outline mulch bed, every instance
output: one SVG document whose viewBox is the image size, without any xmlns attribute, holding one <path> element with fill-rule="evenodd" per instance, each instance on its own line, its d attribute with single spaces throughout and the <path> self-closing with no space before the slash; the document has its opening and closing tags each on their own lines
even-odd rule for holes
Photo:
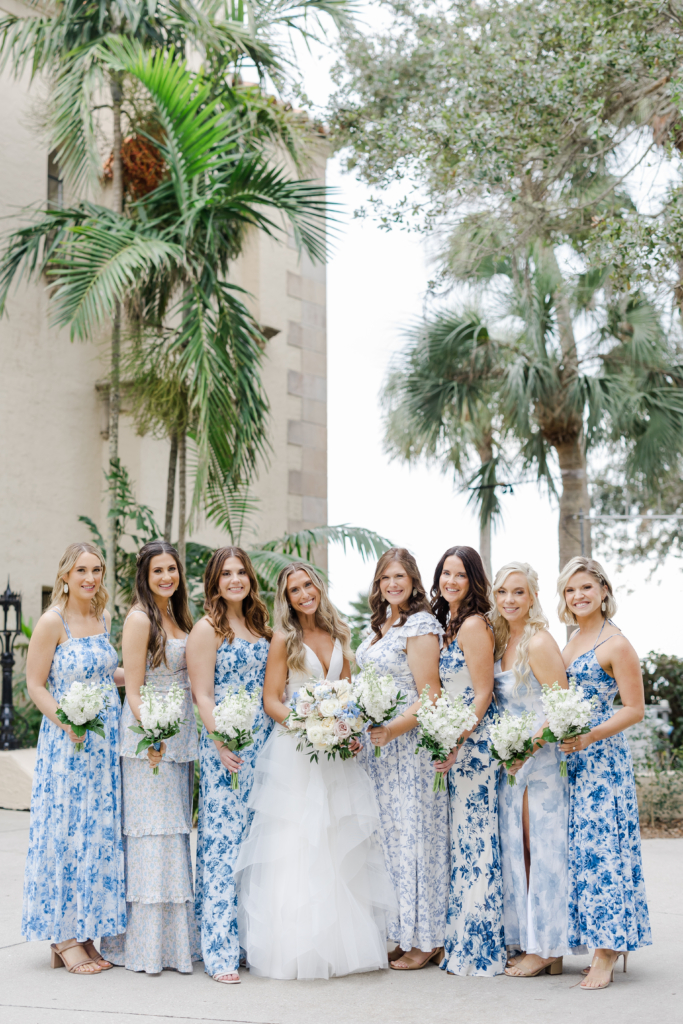
<svg viewBox="0 0 683 1024">
<path fill-rule="evenodd" d="M 683 838 L 683 819 L 671 819 L 667 821 L 656 822 L 654 826 L 647 825 L 641 820 L 640 832 L 643 839 L 652 839 Z"/>
</svg>

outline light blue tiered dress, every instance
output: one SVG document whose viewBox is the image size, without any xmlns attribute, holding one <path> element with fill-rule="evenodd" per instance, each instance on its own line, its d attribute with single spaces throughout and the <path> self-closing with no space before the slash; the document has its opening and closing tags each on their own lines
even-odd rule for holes
<svg viewBox="0 0 683 1024">
<path fill-rule="evenodd" d="M 499 806 L 499 825 L 504 885 L 504 928 L 506 945 L 508 952 L 524 951 L 545 958 L 562 956 L 572 952 L 585 952 L 585 948 L 572 950 L 568 938 L 568 872 L 567 868 L 568 780 L 560 775 L 560 753 L 557 744 L 544 744 L 516 774 L 516 784 L 510 787 L 505 770 L 500 771 L 498 784 Z M 506 710 L 516 716 L 532 710 L 536 717 L 534 732 L 545 719 L 540 701 L 541 685 L 531 671 L 528 677 L 529 692 L 524 682 L 515 690 L 514 670 L 503 671 L 499 660 L 494 666 L 494 694 L 501 714 Z M 529 887 L 527 892 L 523 839 L 522 810 L 525 790 L 528 791 L 530 857 Z"/>
<path fill-rule="evenodd" d="M 642 864 L 638 810 L 631 752 L 624 731 L 615 735 L 591 744 L 585 750 L 567 755 L 569 786 L 569 934 L 571 942 L 595 948 L 630 951 L 652 943 Z M 618 690 L 616 680 L 601 667 L 595 652 L 596 646 L 573 661 L 566 672 L 583 688 L 585 696 L 598 698 L 590 724 L 592 728 L 608 720 L 614 713 L 613 703 Z"/>
<path fill-rule="evenodd" d="M 201 773 L 200 784 L 196 877 L 196 914 L 201 930 L 201 948 L 206 972 L 212 977 L 237 972 L 240 958 L 237 916 L 237 895 L 234 871 L 241 844 L 252 815 L 248 803 L 254 780 L 254 764 L 273 726 L 273 721 L 263 712 L 262 700 L 254 724 L 255 743 L 238 754 L 244 763 L 239 772 L 239 790 L 231 789 L 231 774 L 221 763 L 214 741 L 210 739 L 206 728 L 202 729 L 199 746 Z M 236 692 L 244 685 L 249 694 L 262 694 L 269 643 L 266 639 L 250 642 L 237 637 L 230 644 L 224 639 L 217 651 L 214 686 L 216 705 L 230 692 Z"/>
<path fill-rule="evenodd" d="M 388 939 L 407 951 L 415 947 L 426 952 L 443 945 L 450 878 L 449 804 L 446 792 L 433 792 L 434 772 L 430 755 L 423 749 L 415 754 L 418 738 L 416 728 L 387 743 L 377 759 L 367 731 L 359 760 L 373 783 L 380 813 L 380 835 L 388 871 L 394 886 L 399 912 L 390 912 L 388 919 Z M 434 616 L 427 612 L 418 612 L 408 617 L 404 625 L 391 627 L 376 643 L 372 643 L 373 635 L 367 636 L 355 654 L 361 670 L 372 662 L 381 674 L 391 674 L 407 701 L 401 711 L 418 700 L 416 685 L 407 661 L 406 644 L 409 637 L 434 634 L 441 640 L 443 629 Z"/>
<path fill-rule="evenodd" d="M 451 974 L 491 977 L 503 973 L 506 959 L 503 925 L 503 888 L 498 829 L 497 765 L 490 752 L 488 725 L 496 715 L 493 701 L 477 728 L 461 747 L 456 761 L 447 776 L 451 815 L 451 874 L 445 937 L 445 957 L 440 966 Z M 464 655 L 456 639 L 440 653 L 440 674 L 442 687 L 453 696 L 461 695 L 468 706 L 474 702 L 474 692 Z"/>
<path fill-rule="evenodd" d="M 22 932 L 25 940 L 51 940 L 59 942 L 74 938 L 82 941 L 121 932 L 126 926 L 123 850 L 121 836 L 121 793 L 118 732 L 121 706 L 113 675 L 119 660 L 104 623 L 104 632 L 93 637 L 73 638 L 65 621 L 67 641 L 56 648 L 48 678 L 48 690 L 58 702 L 76 680 L 100 685 L 107 703 L 100 716 L 104 723 L 104 738 L 88 730 L 83 740 L 84 749 L 79 753 L 64 731 L 44 716 L 40 730 L 33 783 L 29 843 L 24 882 Z"/>
<path fill-rule="evenodd" d="M 129 970 L 154 974 L 168 968 L 192 974 L 193 962 L 201 960 L 198 928 L 195 920 L 190 837 L 192 830 L 192 806 L 194 763 L 197 756 L 197 731 L 185 657 L 186 638 L 167 638 L 165 648 L 166 663 L 146 670 L 145 684 L 161 694 L 167 693 L 174 680 L 185 693 L 181 732 L 165 742 L 166 748 L 157 776 L 153 775 L 146 749 L 135 755 L 140 736 L 129 728 L 139 724 L 126 700 L 121 717 L 120 736 L 123 794 L 122 826 L 126 861 L 126 893 L 128 924 L 125 934 L 104 940 L 101 947 L 102 954 L 111 962 Z"/>
</svg>

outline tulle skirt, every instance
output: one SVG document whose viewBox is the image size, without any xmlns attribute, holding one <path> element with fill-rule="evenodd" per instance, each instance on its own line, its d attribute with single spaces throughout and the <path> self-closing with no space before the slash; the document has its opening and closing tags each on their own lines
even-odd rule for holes
<svg viewBox="0 0 683 1024">
<path fill-rule="evenodd" d="M 355 760 L 330 760 L 322 753 L 318 765 L 296 749 L 296 740 L 276 728 L 257 759 L 254 784 L 249 803 L 255 813 L 248 836 L 243 841 L 235 870 L 240 888 L 238 916 L 239 936 L 252 974 L 277 979 L 306 979 L 327 978 L 387 968 L 385 914 L 395 909 L 396 901 L 377 836 L 379 814 L 371 782 Z"/>
</svg>

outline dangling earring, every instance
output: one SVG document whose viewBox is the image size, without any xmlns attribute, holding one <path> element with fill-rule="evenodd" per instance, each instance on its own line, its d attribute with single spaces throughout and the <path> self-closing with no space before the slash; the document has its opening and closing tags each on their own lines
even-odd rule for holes
<svg viewBox="0 0 683 1024">
<path fill-rule="evenodd" d="M 67 583 L 65 582 L 64 581 L 63 588 L 63 594 L 67 595 L 69 592 L 69 588 Z"/>
<path fill-rule="evenodd" d="M 412 592 L 412 596 L 414 597 L 417 596 L 418 590 L 417 592 L 417 588 L 414 587 Z"/>
<path fill-rule="evenodd" d="M 602 612 L 605 612 L 606 610 L 606 604 L 604 600 L 603 600 L 601 604 L 601 608 Z"/>
</svg>

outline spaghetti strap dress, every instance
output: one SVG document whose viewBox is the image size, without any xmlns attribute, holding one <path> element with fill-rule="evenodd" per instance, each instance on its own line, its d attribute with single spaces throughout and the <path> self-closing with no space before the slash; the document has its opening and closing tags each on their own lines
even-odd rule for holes
<svg viewBox="0 0 683 1024">
<path fill-rule="evenodd" d="M 117 934 L 126 928 L 124 861 L 121 833 L 121 788 L 119 758 L 119 723 L 122 705 L 113 679 L 119 656 L 110 641 L 104 618 L 102 634 L 81 638 L 73 637 L 61 615 L 68 640 L 56 648 L 47 681 L 50 694 L 59 702 L 74 681 L 94 683 L 101 688 L 106 704 L 100 716 L 104 724 L 104 738 L 88 730 L 83 739 L 83 750 L 78 753 L 63 729 L 44 716 L 40 728 L 32 792 L 30 830 L 23 891 L 22 934 L 25 939 L 61 942 L 75 937 L 79 941 Z"/>
<path fill-rule="evenodd" d="M 642 862 L 638 808 L 631 752 L 624 731 L 567 755 L 569 791 L 569 933 L 571 942 L 594 948 L 629 951 L 652 944 Z M 600 666 L 596 652 L 601 640 L 589 651 L 577 657 L 567 669 L 567 675 L 574 678 L 587 697 L 596 697 L 596 704 L 589 726 L 594 727 L 608 720 L 614 713 L 613 701 L 618 692 L 617 681 Z"/>
<path fill-rule="evenodd" d="M 567 779 L 560 775 L 561 754 L 556 743 L 543 745 L 517 772 L 515 785 L 509 785 L 506 772 L 501 768 L 498 781 L 499 823 L 503 876 L 505 942 L 510 955 L 522 950 L 546 958 L 586 952 L 585 947 L 573 949 L 568 935 L 568 820 L 569 796 Z M 494 693 L 500 713 L 507 710 L 515 717 L 531 710 L 535 715 L 534 732 L 546 719 L 540 702 L 541 686 L 531 670 L 526 683 L 517 684 L 513 670 L 502 670 L 499 660 L 494 667 Z M 522 815 L 525 790 L 528 794 L 530 854 L 531 859 L 528 889 L 525 866 Z"/>
<path fill-rule="evenodd" d="M 167 693 L 174 680 L 184 692 L 183 720 L 180 733 L 166 741 L 166 750 L 155 777 L 145 750 L 135 755 L 140 736 L 129 727 L 139 724 L 126 700 L 121 717 L 120 734 L 123 804 L 122 825 L 126 863 L 126 893 L 128 924 L 125 934 L 104 940 L 100 951 L 111 962 L 132 971 L 156 974 L 167 968 L 192 974 L 193 962 L 201 960 L 199 934 L 195 918 L 190 839 L 192 828 L 192 803 L 195 761 L 198 749 L 197 732 L 185 657 L 186 638 L 166 638 L 165 659 L 157 668 L 147 667 L 144 684 L 161 694 Z"/>
<path fill-rule="evenodd" d="M 497 765 L 491 754 L 488 727 L 495 717 L 495 705 L 493 700 L 478 726 L 460 748 L 456 762 L 447 774 L 448 792 L 451 815 L 451 872 L 444 945 L 445 953 L 440 969 L 459 976 L 493 977 L 504 972 L 506 959 L 503 923 L 503 886 L 498 827 Z M 468 706 L 474 702 L 474 691 L 464 655 L 456 638 L 441 653 L 439 670 L 443 689 L 453 696 L 460 695 Z"/>
<path fill-rule="evenodd" d="M 217 651 L 214 684 L 215 703 L 219 703 L 229 692 L 237 692 L 242 685 L 250 695 L 257 694 L 260 702 L 253 729 L 255 739 L 251 746 L 238 752 L 243 764 L 239 772 L 239 790 L 232 789 L 230 772 L 221 763 L 215 744 L 203 727 L 200 739 L 200 778 L 196 875 L 196 913 L 201 931 L 201 946 L 205 971 L 213 977 L 237 972 L 241 957 L 237 918 L 238 911 L 235 866 L 252 814 L 249 801 L 253 785 L 256 760 L 271 731 L 274 722 L 263 711 L 262 696 L 269 642 L 264 637 L 253 643 L 236 636 L 231 643 L 224 639 Z"/>
</svg>

